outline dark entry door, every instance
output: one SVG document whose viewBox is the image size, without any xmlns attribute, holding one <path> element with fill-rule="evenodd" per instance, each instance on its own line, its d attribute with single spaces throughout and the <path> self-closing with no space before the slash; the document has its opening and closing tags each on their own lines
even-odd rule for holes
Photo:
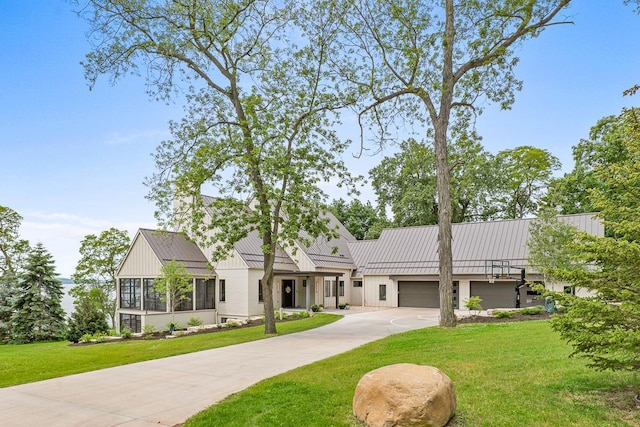
<svg viewBox="0 0 640 427">
<path fill-rule="evenodd" d="M 294 299 L 295 289 L 295 280 L 282 280 L 282 296 L 283 294 L 282 303 L 282 307 L 286 308 L 290 308 L 294 307 L 294 303 L 295 297 Z"/>
</svg>

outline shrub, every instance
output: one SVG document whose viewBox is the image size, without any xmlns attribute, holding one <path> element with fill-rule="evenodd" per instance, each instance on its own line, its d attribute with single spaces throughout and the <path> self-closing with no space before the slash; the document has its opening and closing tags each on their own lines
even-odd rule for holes
<svg viewBox="0 0 640 427">
<path fill-rule="evenodd" d="M 187 325 L 190 326 L 202 326 L 204 323 L 205 322 L 201 319 L 196 317 L 192 317 L 188 320 Z"/>
<path fill-rule="evenodd" d="M 538 315 L 543 313 L 544 311 L 543 307 L 538 306 L 536 307 L 530 307 L 521 309 L 518 311 L 524 315 Z"/>
<path fill-rule="evenodd" d="M 512 318 L 515 314 L 515 312 L 513 311 L 494 311 L 493 313 L 496 318 Z"/>
<path fill-rule="evenodd" d="M 125 339 L 127 339 L 131 338 L 133 333 L 131 329 L 127 328 L 125 328 L 121 330 L 121 337 Z"/>
<path fill-rule="evenodd" d="M 310 317 L 310 316 L 309 312 L 305 311 L 299 311 L 301 312 L 296 312 L 292 313 L 289 317 L 296 318 L 306 318 Z"/>
<path fill-rule="evenodd" d="M 470 296 L 465 302 L 464 306 L 469 310 L 481 311 L 482 309 L 481 303 L 482 299 L 480 297 L 476 296 Z"/>
<path fill-rule="evenodd" d="M 80 337 L 79 342 L 87 343 L 92 341 L 93 335 L 88 333 L 87 333 L 85 334 L 84 334 Z"/>
<path fill-rule="evenodd" d="M 319 312 L 321 311 L 323 307 L 322 305 L 314 304 L 311 306 L 311 310 L 314 312 Z"/>
<path fill-rule="evenodd" d="M 241 326 L 239 322 L 231 320 L 226 322 L 227 327 L 233 328 Z"/>
<path fill-rule="evenodd" d="M 96 343 L 102 343 L 106 341 L 106 339 L 107 335 L 103 333 L 99 332 L 97 332 L 93 335 L 93 339 L 94 339 Z"/>
<path fill-rule="evenodd" d="M 154 325 L 149 324 L 145 324 L 144 328 L 143 326 L 144 338 L 146 339 L 150 339 L 154 336 L 153 335 L 155 329 Z"/>
</svg>

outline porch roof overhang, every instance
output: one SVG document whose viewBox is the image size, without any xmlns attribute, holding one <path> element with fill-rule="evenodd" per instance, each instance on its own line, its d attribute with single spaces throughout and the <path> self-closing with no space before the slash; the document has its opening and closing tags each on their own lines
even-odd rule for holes
<svg viewBox="0 0 640 427">
<path fill-rule="evenodd" d="M 281 271 L 274 271 L 274 276 L 287 276 L 308 277 L 334 277 L 343 276 L 345 272 L 329 271 L 285 271 L 279 270 Z"/>
</svg>

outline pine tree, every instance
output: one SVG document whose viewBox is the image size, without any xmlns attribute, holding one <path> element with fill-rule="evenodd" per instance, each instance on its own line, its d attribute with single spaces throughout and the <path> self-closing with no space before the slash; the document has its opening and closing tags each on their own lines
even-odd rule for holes
<svg viewBox="0 0 640 427">
<path fill-rule="evenodd" d="M 61 306 L 61 300 L 63 293 L 63 285 L 56 277 L 55 267 L 53 257 L 44 247 L 42 243 L 38 243 L 29 254 L 19 285 L 20 295 L 13 304 L 14 313 L 12 317 L 12 338 L 14 342 L 23 343 L 46 340 L 59 340 L 65 337 L 65 313 Z"/>
<path fill-rule="evenodd" d="M 104 311 L 101 309 L 102 293 L 102 289 L 92 289 L 88 291 L 82 285 L 78 285 L 71 290 L 70 294 L 75 297 L 74 305 L 75 309 L 68 321 L 68 328 L 66 337 L 69 341 L 78 342 L 84 334 L 107 333 L 109 328 Z"/>
</svg>

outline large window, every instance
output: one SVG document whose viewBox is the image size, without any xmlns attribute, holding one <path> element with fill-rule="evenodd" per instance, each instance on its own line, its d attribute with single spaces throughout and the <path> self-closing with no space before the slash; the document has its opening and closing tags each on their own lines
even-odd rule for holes
<svg viewBox="0 0 640 427">
<path fill-rule="evenodd" d="M 121 333 L 124 329 L 128 329 L 135 333 L 139 333 L 142 332 L 141 321 L 141 315 L 125 314 L 120 313 L 120 329 Z"/>
<path fill-rule="evenodd" d="M 182 299 L 179 303 L 175 308 L 175 311 L 188 311 L 193 310 L 193 304 L 192 297 L 190 296 L 186 299 Z"/>
<path fill-rule="evenodd" d="M 325 280 L 325 297 L 334 297 L 336 296 L 336 292 L 335 287 L 336 281 L 334 280 Z M 344 296 L 344 281 L 340 280 L 342 281 L 339 281 L 339 296 Z"/>
<path fill-rule="evenodd" d="M 161 301 L 160 294 L 154 289 L 154 279 L 143 279 L 143 288 L 144 302 L 143 306 L 144 310 L 166 312 L 166 302 Z"/>
<path fill-rule="evenodd" d="M 325 280 L 324 283 L 324 296 L 326 297 L 330 297 L 331 295 L 332 285 L 331 287 L 332 281 L 328 280 Z"/>
<path fill-rule="evenodd" d="M 219 286 L 220 290 L 219 295 L 219 300 L 222 302 L 226 301 L 226 280 L 224 279 L 220 279 L 219 282 Z"/>
<path fill-rule="evenodd" d="M 379 300 L 382 301 L 386 301 L 386 284 L 380 284 L 379 287 Z"/>
<path fill-rule="evenodd" d="M 141 292 L 140 279 L 120 279 L 120 308 L 124 308 L 141 309 Z"/>
<path fill-rule="evenodd" d="M 263 297 L 262 282 L 260 279 L 258 282 L 258 302 L 262 302 L 264 301 Z"/>
<path fill-rule="evenodd" d="M 196 310 L 207 309 L 215 309 L 215 279 L 210 279 L 206 280 L 202 279 L 196 279 Z"/>
</svg>

